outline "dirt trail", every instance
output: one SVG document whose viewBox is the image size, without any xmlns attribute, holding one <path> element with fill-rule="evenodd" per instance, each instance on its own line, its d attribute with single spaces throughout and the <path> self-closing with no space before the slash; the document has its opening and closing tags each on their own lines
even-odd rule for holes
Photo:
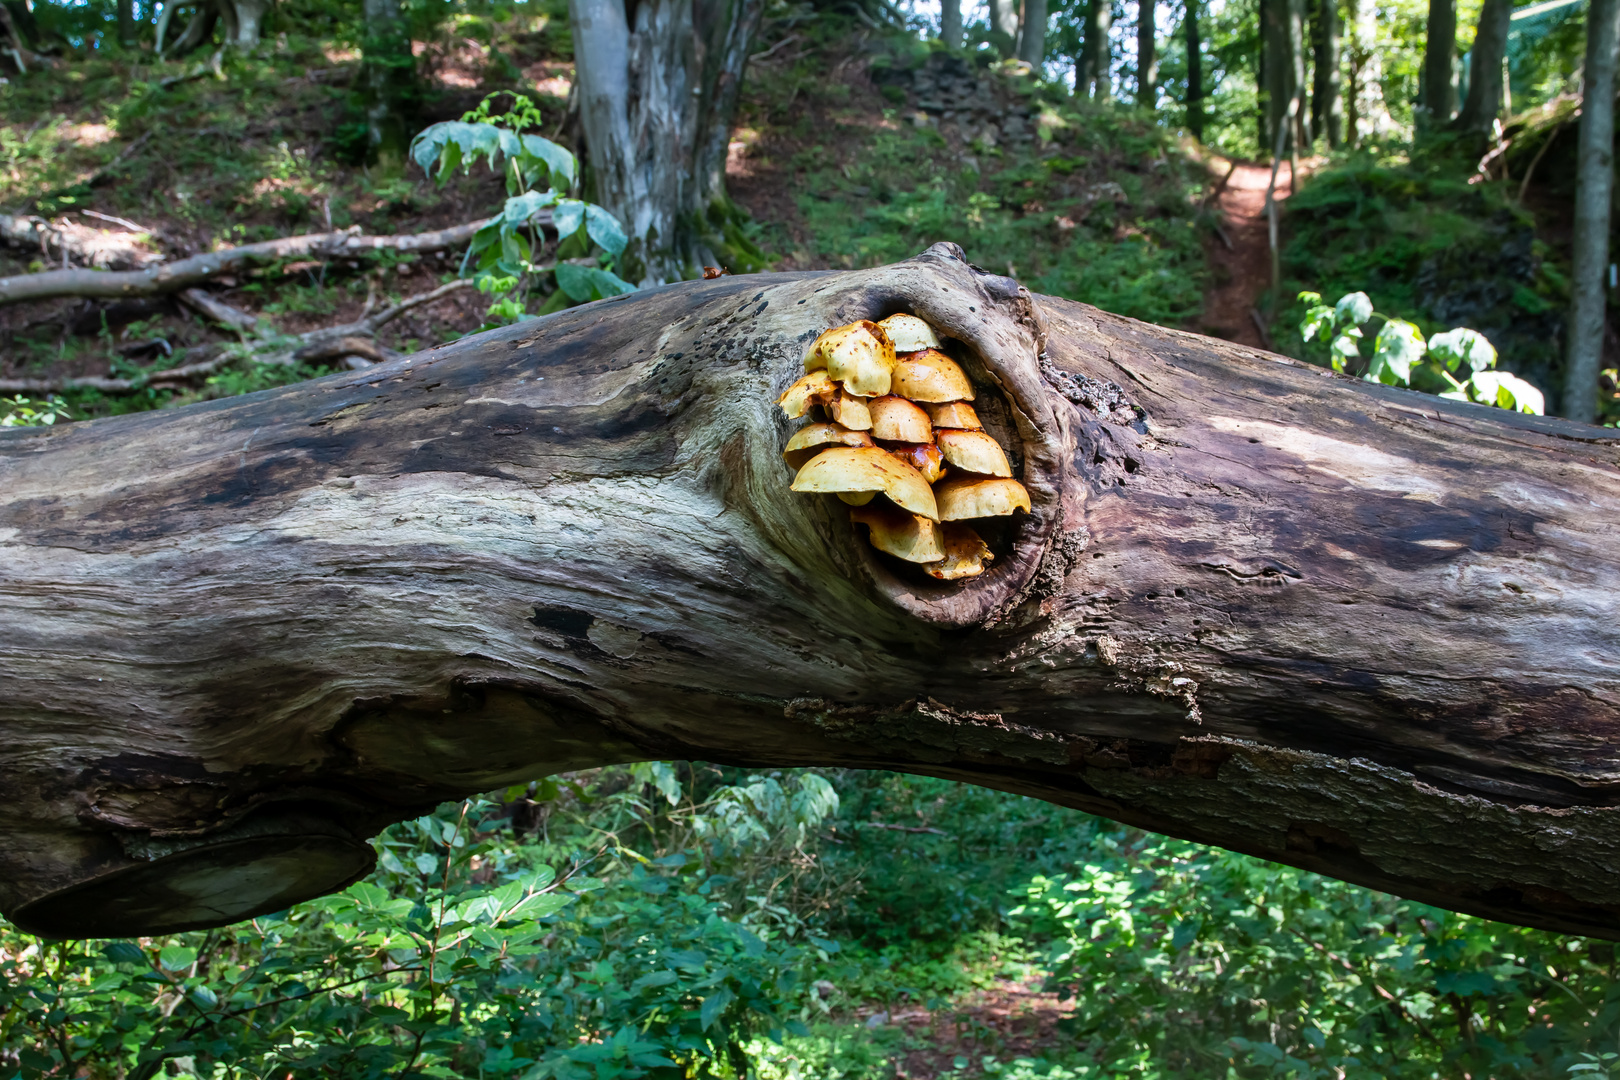
<svg viewBox="0 0 1620 1080">
<path fill-rule="evenodd" d="M 1221 217 L 1220 232 L 1208 247 L 1216 284 L 1206 293 L 1200 325 L 1202 332 L 1253 347 L 1268 347 L 1254 314 L 1270 284 L 1270 252 L 1264 197 L 1270 180 L 1270 166 L 1239 162 L 1216 199 Z M 1291 164 L 1284 161 L 1278 171 L 1276 198 L 1280 204 L 1292 193 Z"/>
</svg>

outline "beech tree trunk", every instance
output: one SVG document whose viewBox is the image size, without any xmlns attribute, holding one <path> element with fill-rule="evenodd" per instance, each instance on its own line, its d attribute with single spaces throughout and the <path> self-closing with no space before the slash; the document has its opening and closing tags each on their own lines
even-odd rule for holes
<svg viewBox="0 0 1620 1080">
<path fill-rule="evenodd" d="M 1204 123 L 1202 63 L 1198 0 L 1184 0 L 1184 26 L 1187 78 L 1186 101 L 1186 120 L 1189 131 L 1196 141 L 1202 142 Z"/>
<path fill-rule="evenodd" d="M 1156 53 L 1156 0 L 1138 0 L 1137 53 L 1137 92 L 1138 104 L 1149 109 L 1156 109 L 1158 88 L 1158 61 Z"/>
<path fill-rule="evenodd" d="M 763 9 L 763 0 L 570 0 L 585 154 L 596 199 L 617 216 L 632 238 L 619 266 L 621 276 L 647 286 L 701 276 L 704 265 L 728 266 L 752 249 L 740 230 L 740 218 L 725 190 L 725 164 L 743 73 Z"/>
<path fill-rule="evenodd" d="M 1620 0 L 1592 0 L 1588 16 L 1581 117 L 1579 125 L 1571 287 L 1563 401 L 1564 416 L 1590 423 L 1596 415 L 1596 397 L 1606 323 L 1606 278 L 1610 259 L 1609 247 L 1614 179 L 1614 94 L 1616 69 L 1620 51 Z"/>
<path fill-rule="evenodd" d="M 1436 127 L 1446 124 L 1456 110 L 1456 87 L 1453 68 L 1456 44 L 1456 0 L 1429 0 L 1426 28 L 1426 42 L 1421 76 L 1420 97 L 1421 110 Z"/>
<path fill-rule="evenodd" d="M 1086 10 L 1082 47 L 1082 63 L 1077 76 L 1077 94 L 1107 101 L 1112 95 L 1111 69 L 1112 59 L 1110 36 L 1112 21 L 1112 0 L 1091 0 Z"/>
<path fill-rule="evenodd" d="M 1484 0 L 1477 27 L 1475 40 L 1470 51 L 1469 82 L 1466 100 L 1453 125 L 1457 131 L 1483 138 L 1490 137 L 1503 105 L 1504 85 L 1504 59 L 1513 8 L 1512 0 Z"/>
<path fill-rule="evenodd" d="M 417 86 L 414 55 L 401 0 L 363 0 L 363 59 L 360 84 L 366 127 L 368 157 L 388 171 L 402 169 L 413 133 L 411 119 L 414 109 Z"/>
<path fill-rule="evenodd" d="M 1044 62 L 1048 21 L 1047 0 L 1024 0 L 1019 41 L 1019 58 L 1032 66 L 1037 77 L 1042 74 Z"/>
<path fill-rule="evenodd" d="M 1340 41 L 1341 34 L 1337 0 L 1315 0 L 1313 23 L 1313 44 L 1314 52 L 1311 124 L 1313 132 L 1324 137 L 1329 148 L 1336 148 L 1341 142 L 1343 116 Z"/>
<path fill-rule="evenodd" d="M 950 49 L 961 49 L 963 30 L 962 23 L 961 0 L 941 0 L 941 20 L 940 37 L 943 44 Z"/>
<path fill-rule="evenodd" d="M 1016 55 L 1019 43 L 1021 7 L 1020 0 L 988 0 L 991 32 L 997 39 L 996 44 L 1003 54 L 1009 57 Z"/>
<path fill-rule="evenodd" d="M 990 785 L 1498 919 L 1620 938 L 1620 450 L 1613 432 L 1372 386 L 1269 354 L 1027 293 L 940 245 L 904 264 L 861 272 L 727 277 L 620 296 L 355 372 L 187 408 L 0 434 L 0 911 L 25 928 L 53 935 L 122 935 L 225 923 L 346 885 L 372 865 L 367 837 L 438 802 L 564 770 L 651 758 L 897 769 Z M 835 497 L 794 494 L 780 452 L 793 427 L 773 405 L 823 328 L 904 309 L 928 318 L 978 383 L 978 412 L 1001 438 L 1032 498 L 983 577 L 941 584 L 874 554 Z"/>
</svg>

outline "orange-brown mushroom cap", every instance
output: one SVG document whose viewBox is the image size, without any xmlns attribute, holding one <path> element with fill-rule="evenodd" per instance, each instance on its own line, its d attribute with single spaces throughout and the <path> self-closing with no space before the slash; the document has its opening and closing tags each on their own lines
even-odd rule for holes
<svg viewBox="0 0 1620 1080">
<path fill-rule="evenodd" d="M 831 378 L 853 394 L 863 396 L 881 396 L 890 393 L 892 373 L 896 360 L 895 347 L 877 323 L 865 320 L 827 330 L 814 341 L 805 360 L 806 372 L 825 369 Z"/>
<path fill-rule="evenodd" d="M 878 504 L 850 511 L 852 521 L 868 526 L 870 541 L 875 548 L 907 561 L 918 563 L 932 563 L 947 557 L 940 538 L 940 527 L 930 519 L 895 507 Z"/>
<path fill-rule="evenodd" d="M 778 400 L 778 404 L 790 419 L 797 419 L 805 415 L 812 405 L 824 404 L 836 395 L 838 388 L 826 371 L 816 371 L 803 376 L 789 387 Z"/>
<path fill-rule="evenodd" d="M 893 367 L 892 393 L 914 401 L 939 403 L 965 400 L 970 401 L 975 397 L 973 387 L 961 367 L 944 353 L 934 349 L 926 349 L 902 356 Z"/>
<path fill-rule="evenodd" d="M 932 488 L 918 471 L 880 447 L 836 447 L 823 451 L 800 469 L 792 485 L 794 491 L 831 493 L 880 492 L 902 508 L 936 521 L 939 515 Z"/>
<path fill-rule="evenodd" d="M 903 397 L 890 395 L 874 399 L 869 404 L 874 439 L 911 443 L 928 443 L 933 441 L 932 424 L 923 409 Z"/>
<path fill-rule="evenodd" d="M 835 423 L 813 423 L 799 430 L 790 439 L 783 451 L 783 458 L 790 467 L 797 470 L 822 450 L 830 446 L 873 446 L 873 440 L 867 433 L 852 430 Z"/>
<path fill-rule="evenodd" d="M 927 413 L 932 424 L 937 428 L 945 428 L 969 430 L 982 430 L 983 426 L 973 406 L 964 401 L 941 403 L 927 403 L 922 406 Z"/>
<path fill-rule="evenodd" d="M 1006 478 L 961 477 L 945 480 L 934 490 L 941 521 L 956 521 L 1009 515 L 1018 510 L 1030 511 L 1031 505 L 1027 490 L 1017 480 Z"/>
<path fill-rule="evenodd" d="M 897 353 L 904 353 L 917 351 L 927 348 L 938 348 L 940 343 L 933 329 L 922 319 L 910 314 L 894 314 L 878 322 L 893 344 Z"/>
<path fill-rule="evenodd" d="M 937 431 L 936 440 L 948 463 L 965 472 L 998 477 L 1011 477 L 1012 471 L 1005 453 L 995 439 L 981 430 L 948 430 Z"/>
<path fill-rule="evenodd" d="M 969 526 L 956 522 L 941 525 L 942 541 L 944 552 L 940 560 L 923 568 L 929 575 L 939 580 L 956 580 L 976 576 L 981 573 L 994 556 L 981 537 Z"/>
<path fill-rule="evenodd" d="M 873 420 L 867 400 L 841 390 L 826 404 L 834 421 L 852 430 L 869 431 L 873 426 Z"/>
<path fill-rule="evenodd" d="M 945 460 L 944 455 L 940 448 L 932 443 L 895 443 L 886 445 L 885 449 L 918 470 L 927 482 L 932 484 L 939 480 L 944 471 Z"/>
</svg>

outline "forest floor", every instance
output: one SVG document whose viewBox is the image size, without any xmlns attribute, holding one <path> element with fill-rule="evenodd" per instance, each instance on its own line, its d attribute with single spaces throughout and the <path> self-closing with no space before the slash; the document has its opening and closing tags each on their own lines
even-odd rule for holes
<svg viewBox="0 0 1620 1080">
<path fill-rule="evenodd" d="M 1261 301 L 1271 285 L 1270 239 L 1265 203 L 1272 172 L 1269 165 L 1231 161 L 1215 202 L 1221 216 L 1215 238 L 1206 245 L 1215 283 L 1205 293 L 1200 331 L 1251 347 L 1271 349 L 1273 345 L 1260 314 Z M 1294 190 L 1291 162 L 1284 161 L 1278 169 L 1275 198 L 1280 206 Z M 1301 179 L 1309 173 L 1302 167 Z"/>
</svg>

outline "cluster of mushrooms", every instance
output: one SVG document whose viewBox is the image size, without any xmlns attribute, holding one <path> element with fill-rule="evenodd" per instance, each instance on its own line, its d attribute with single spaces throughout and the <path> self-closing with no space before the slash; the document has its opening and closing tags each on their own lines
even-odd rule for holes
<svg viewBox="0 0 1620 1080">
<path fill-rule="evenodd" d="M 1015 478 L 1003 447 L 985 430 L 973 406 L 974 388 L 962 368 L 942 351 L 933 329 L 916 315 L 897 314 L 877 322 L 864 320 L 828 330 L 816 339 L 804 361 L 806 372 L 777 402 L 791 420 L 811 415 L 814 421 L 793 434 L 782 455 L 795 474 L 792 491 L 834 494 L 851 506 L 852 521 L 866 526 L 874 548 L 919 567 L 933 578 L 949 581 L 980 575 L 995 556 L 970 521 L 1030 512 L 1029 494 Z"/>
</svg>

